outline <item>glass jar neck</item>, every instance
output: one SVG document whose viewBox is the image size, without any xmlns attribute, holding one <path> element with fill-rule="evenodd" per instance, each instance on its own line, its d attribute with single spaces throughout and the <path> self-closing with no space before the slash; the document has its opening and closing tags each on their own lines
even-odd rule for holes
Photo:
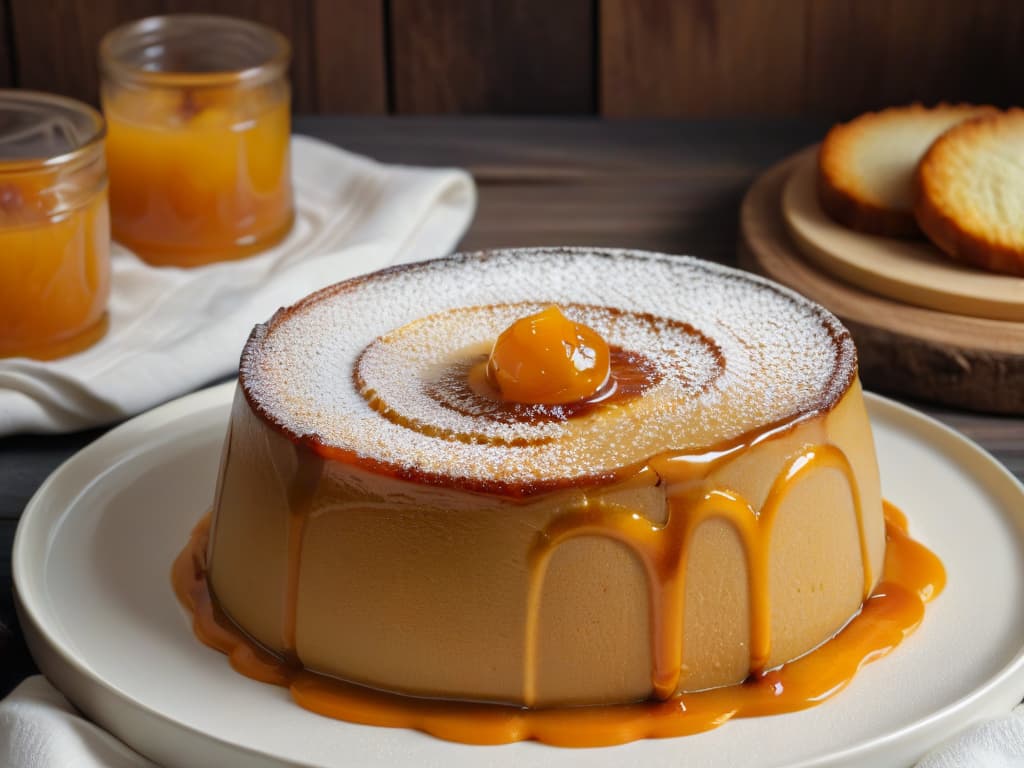
<svg viewBox="0 0 1024 768">
<path fill-rule="evenodd" d="M 116 82 L 161 87 L 203 87 L 255 85 L 271 81 L 285 74 L 290 58 L 290 44 L 284 36 L 270 28 L 250 21 L 223 16 L 196 14 L 181 14 L 146 18 L 120 27 L 105 35 L 100 46 L 100 65 L 104 76 Z"/>
<path fill-rule="evenodd" d="M 14 163 L 0 162 L 0 212 L 7 223 L 16 223 L 23 220 L 28 223 L 39 217 L 50 219 L 67 213 L 90 203 L 107 184 L 107 176 L 103 141 L 101 140 L 76 151 L 73 156 L 47 161 L 21 161 Z"/>
</svg>

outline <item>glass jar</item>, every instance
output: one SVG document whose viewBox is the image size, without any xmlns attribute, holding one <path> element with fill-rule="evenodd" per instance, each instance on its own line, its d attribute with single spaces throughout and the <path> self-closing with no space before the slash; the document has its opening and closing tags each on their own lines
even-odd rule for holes
<svg viewBox="0 0 1024 768">
<path fill-rule="evenodd" d="M 152 265 L 194 266 L 246 256 L 279 242 L 292 228 L 293 208 L 289 158 L 290 124 L 290 90 L 286 76 L 291 46 L 281 34 L 256 23 L 222 16 L 182 14 L 142 19 L 117 28 L 104 37 L 100 46 L 103 108 L 108 125 L 107 149 L 113 236 Z"/>
<path fill-rule="evenodd" d="M 103 119 L 93 108 L 67 98 L 21 90 L 0 90 L 0 357 L 27 356 L 47 360 L 76 352 L 99 340 L 107 330 L 106 309 L 110 284 L 110 238 Z"/>
</svg>

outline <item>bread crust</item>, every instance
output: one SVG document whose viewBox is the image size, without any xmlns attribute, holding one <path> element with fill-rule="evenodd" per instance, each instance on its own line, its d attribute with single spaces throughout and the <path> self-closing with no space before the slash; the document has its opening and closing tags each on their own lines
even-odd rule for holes
<svg viewBox="0 0 1024 768">
<path fill-rule="evenodd" d="M 1024 135 L 1024 109 L 1012 109 L 1005 112 L 978 117 L 957 125 L 934 142 L 918 164 L 915 176 L 915 218 L 922 231 L 945 253 L 955 259 L 995 272 L 1024 277 L 1024 231 L 1011 241 L 998 237 L 989 220 L 957 206 L 947 192 L 956 185 L 970 183 L 951 166 L 951 161 L 981 142 L 987 140 L 1008 126 L 1019 125 Z"/>
<path fill-rule="evenodd" d="M 992 108 L 965 104 L 940 104 L 930 108 L 917 103 L 905 106 L 892 107 L 875 112 L 867 112 L 848 122 L 835 125 L 827 134 L 819 150 L 817 184 L 818 199 L 824 211 L 838 222 L 854 230 L 890 237 L 921 237 L 921 232 L 912 209 L 907 210 L 892 208 L 872 199 L 864 193 L 849 162 L 857 144 L 869 132 L 884 124 L 931 117 L 944 113 L 962 113 L 965 119 L 975 112 Z"/>
</svg>

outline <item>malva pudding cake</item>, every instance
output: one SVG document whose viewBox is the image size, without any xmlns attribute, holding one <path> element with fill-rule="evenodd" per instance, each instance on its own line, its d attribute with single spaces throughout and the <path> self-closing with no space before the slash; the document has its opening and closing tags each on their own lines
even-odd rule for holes
<svg viewBox="0 0 1024 768">
<path fill-rule="evenodd" d="M 622 251 L 544 248 L 471 254 L 392 268 L 322 289 L 256 327 L 245 346 L 208 536 L 191 561 L 221 621 L 280 671 L 255 676 L 291 686 L 300 703 L 309 703 L 294 675 L 304 675 L 306 694 L 341 679 L 353 690 L 389 691 L 391 704 L 424 699 L 509 705 L 528 711 L 661 700 L 756 678 L 824 644 L 857 616 L 883 573 L 887 534 L 876 459 L 850 335 L 828 311 L 767 280 L 690 258 Z M 384 722 L 325 705 L 312 708 L 363 722 Z M 911 597 L 915 613 L 890 645 L 920 621 L 921 601 Z M 541 736 L 521 730 L 494 741 Z"/>
</svg>

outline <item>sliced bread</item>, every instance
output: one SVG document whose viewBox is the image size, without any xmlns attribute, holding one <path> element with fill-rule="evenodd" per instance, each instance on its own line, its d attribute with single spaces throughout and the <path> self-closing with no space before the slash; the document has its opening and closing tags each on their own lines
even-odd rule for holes
<svg viewBox="0 0 1024 768">
<path fill-rule="evenodd" d="M 996 110 L 992 108 L 967 105 L 941 105 L 931 108 L 915 104 L 862 115 L 850 122 L 833 127 L 825 138 L 819 153 L 818 196 L 823 209 L 838 222 L 855 230 L 887 236 L 915 236 L 920 234 L 914 215 L 914 173 L 919 160 L 934 140 L 950 128 L 967 119 Z"/>
<path fill-rule="evenodd" d="M 916 218 L 921 228 L 936 245 L 952 257 L 995 272 L 1024 276 L 1024 110 L 1014 109 L 1009 111 L 968 121 L 952 129 L 937 140 L 923 157 L 917 171 Z"/>
</svg>

